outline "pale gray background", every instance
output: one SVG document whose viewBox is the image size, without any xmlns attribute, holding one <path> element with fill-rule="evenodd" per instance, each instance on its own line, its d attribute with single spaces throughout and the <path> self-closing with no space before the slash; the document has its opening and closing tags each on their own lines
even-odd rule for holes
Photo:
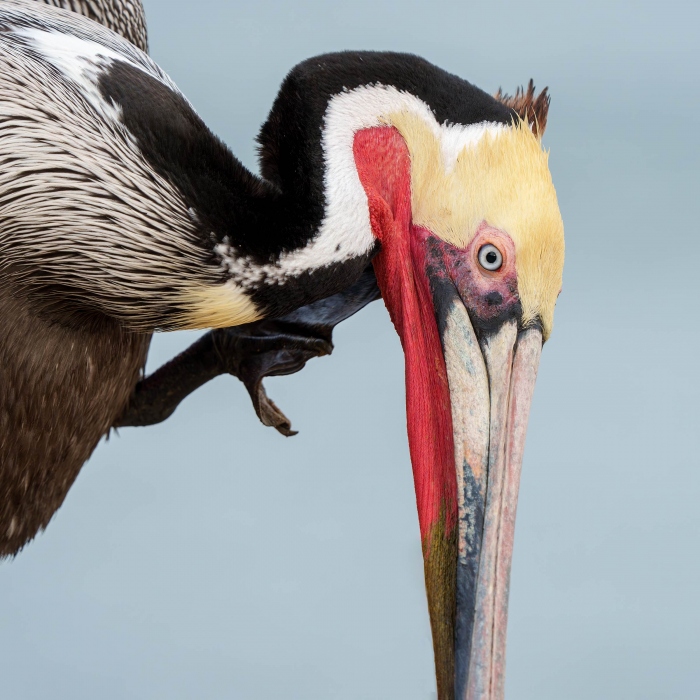
<svg viewBox="0 0 700 700">
<path fill-rule="evenodd" d="M 351 48 L 413 51 L 487 89 L 512 88 L 532 77 L 554 95 L 546 141 L 567 229 L 567 264 L 553 338 L 545 347 L 526 451 L 511 592 L 507 695 L 510 700 L 693 700 L 700 697 L 700 516 L 698 331 L 700 58 L 698 6 L 690 2 L 429 2 L 377 0 L 336 3 L 146 0 L 152 54 L 182 88 L 211 127 L 250 168 L 255 166 L 253 139 L 288 68 L 315 53 Z M 161 427 L 125 430 L 99 447 L 48 530 L 15 559 L 0 565 L 0 697 L 9 700 L 154 700 L 427 700 L 435 695 L 413 488 L 406 444 L 402 352 L 383 306 L 377 303 L 338 328 L 334 356 L 314 361 L 301 374 L 268 382 L 269 391 L 292 418 L 301 435 L 287 440 L 258 424 L 241 384 L 223 377 L 193 396 Z M 157 338 L 150 359 L 154 368 L 195 337 L 182 334 Z"/>
</svg>

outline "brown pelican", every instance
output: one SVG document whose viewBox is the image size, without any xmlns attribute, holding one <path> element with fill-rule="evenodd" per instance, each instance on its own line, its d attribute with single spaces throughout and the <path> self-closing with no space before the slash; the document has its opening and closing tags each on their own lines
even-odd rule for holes
<svg viewBox="0 0 700 700">
<path fill-rule="evenodd" d="M 405 351 L 408 425 L 440 699 L 503 697 L 507 597 L 517 491 L 528 413 L 542 345 L 551 332 L 564 259 L 563 227 L 541 139 L 549 100 L 530 89 L 511 98 L 491 95 L 413 55 L 375 52 L 332 53 L 300 63 L 286 78 L 259 136 L 261 177 L 249 172 L 207 128 L 167 75 L 136 46 L 88 19 L 23 0 L 0 3 L 0 315 L 4 329 L 0 342 L 0 553 L 12 554 L 45 527 L 100 438 L 116 425 L 145 425 L 166 418 L 185 394 L 226 370 L 246 380 L 262 419 L 289 431 L 259 383 L 265 374 L 295 371 L 309 358 L 329 351 L 332 326 L 382 294 Z M 154 330 L 217 328 L 150 377 L 141 377 L 150 337 Z"/>
</svg>

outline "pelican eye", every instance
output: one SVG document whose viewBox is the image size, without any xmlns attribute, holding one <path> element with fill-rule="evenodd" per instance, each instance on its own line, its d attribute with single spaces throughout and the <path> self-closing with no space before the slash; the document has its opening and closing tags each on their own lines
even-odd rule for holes
<svg viewBox="0 0 700 700">
<path fill-rule="evenodd" d="M 501 268 L 503 262 L 503 258 L 502 254 L 498 248 L 492 244 L 485 244 L 479 249 L 478 256 L 479 264 L 485 269 L 489 271 L 495 271 Z"/>
</svg>

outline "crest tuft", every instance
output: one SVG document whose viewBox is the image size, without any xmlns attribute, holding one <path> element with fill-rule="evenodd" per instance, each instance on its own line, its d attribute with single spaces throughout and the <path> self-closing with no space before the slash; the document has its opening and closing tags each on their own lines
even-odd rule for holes
<svg viewBox="0 0 700 700">
<path fill-rule="evenodd" d="M 546 87 L 536 96 L 534 82 L 530 78 L 527 89 L 519 86 L 513 96 L 503 93 L 500 87 L 494 97 L 500 102 L 514 110 L 530 127 L 535 136 L 541 139 L 545 131 L 551 98 Z"/>
</svg>

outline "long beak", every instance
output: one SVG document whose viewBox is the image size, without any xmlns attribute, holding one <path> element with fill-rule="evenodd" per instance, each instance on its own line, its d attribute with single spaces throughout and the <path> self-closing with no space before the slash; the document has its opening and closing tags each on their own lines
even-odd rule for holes
<svg viewBox="0 0 700 700">
<path fill-rule="evenodd" d="M 528 417 L 542 345 L 541 332 L 535 327 L 518 332 L 516 319 L 505 320 L 498 329 L 478 339 L 466 309 L 453 286 L 442 284 L 433 289 L 450 390 L 458 500 L 456 589 L 453 651 L 447 646 L 435 647 L 436 665 L 444 665 L 454 654 L 454 697 L 459 700 L 497 700 L 504 697 L 505 660 L 508 596 L 518 490 Z"/>
<path fill-rule="evenodd" d="M 514 313 L 477 333 L 458 288 L 439 256 L 430 255 L 429 246 L 414 242 L 411 256 L 382 255 L 374 262 L 382 292 L 401 338 L 406 358 L 406 378 L 408 431 L 424 555 L 425 582 L 432 630 L 439 700 L 501 700 L 504 695 L 505 650 L 508 592 L 519 479 L 528 416 L 542 345 L 542 335 L 538 328 L 519 330 Z"/>
</svg>

